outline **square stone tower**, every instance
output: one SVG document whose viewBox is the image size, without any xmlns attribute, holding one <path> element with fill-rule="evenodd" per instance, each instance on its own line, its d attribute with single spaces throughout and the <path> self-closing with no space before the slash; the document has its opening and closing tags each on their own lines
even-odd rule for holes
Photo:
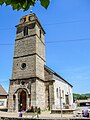
<svg viewBox="0 0 90 120">
<path fill-rule="evenodd" d="M 16 111 L 25 110 L 29 108 L 31 106 L 36 106 L 42 108 L 40 109 L 44 109 L 45 107 L 45 97 L 44 74 L 45 56 L 45 52 L 44 35 L 45 33 L 38 19 L 35 14 L 30 14 L 21 18 L 19 24 L 16 26 L 17 30 L 16 34 L 15 47 L 13 60 L 13 64 L 12 77 L 10 81 L 9 91 L 8 106 L 8 111 Z"/>
</svg>

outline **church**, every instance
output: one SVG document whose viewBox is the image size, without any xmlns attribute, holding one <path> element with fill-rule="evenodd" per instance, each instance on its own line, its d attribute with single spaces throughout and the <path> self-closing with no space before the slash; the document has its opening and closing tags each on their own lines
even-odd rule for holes
<svg viewBox="0 0 90 120">
<path fill-rule="evenodd" d="M 23 16 L 20 20 L 19 24 L 16 26 L 17 32 L 16 30 L 16 35 L 15 44 L 13 61 L 12 76 L 10 80 L 9 90 L 8 105 L 8 111 L 15 111 L 26 110 L 31 106 L 36 107 L 40 107 L 41 109 L 42 110 L 56 108 L 60 107 L 61 103 L 63 108 L 64 106 L 65 105 L 72 106 L 73 102 L 72 87 L 72 85 L 67 81 L 46 65 L 45 52 L 45 47 L 44 38 L 45 32 L 38 19 L 36 15 L 34 14 L 28 14 L 30 15 Z"/>
</svg>

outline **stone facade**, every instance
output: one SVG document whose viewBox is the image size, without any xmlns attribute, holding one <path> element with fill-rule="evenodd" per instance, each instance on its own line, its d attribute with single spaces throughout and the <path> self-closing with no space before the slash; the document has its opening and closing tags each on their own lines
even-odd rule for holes
<svg viewBox="0 0 90 120">
<path fill-rule="evenodd" d="M 55 90 L 54 86 L 56 81 L 53 76 L 54 76 L 55 73 L 45 65 L 45 52 L 44 35 L 45 33 L 38 19 L 35 14 L 30 14 L 26 16 L 25 16 L 20 19 L 20 23 L 16 26 L 17 30 L 16 35 L 15 45 L 13 61 L 12 77 L 10 81 L 9 91 L 8 106 L 8 111 L 15 111 L 26 110 L 31 106 L 36 106 L 41 108 L 42 109 L 51 109 L 53 104 L 55 104 Z"/>
<path fill-rule="evenodd" d="M 29 14 L 31 15 L 26 16 L 23 18 L 21 18 L 19 25 L 15 26 L 17 27 L 17 31 L 15 43 L 14 58 L 12 74 L 12 78 L 10 81 L 9 95 L 8 104 L 8 110 L 10 111 L 14 111 L 22 110 L 22 108 L 25 110 L 31 106 L 37 106 L 43 108 L 41 109 L 45 109 L 45 90 L 43 89 L 44 87 L 44 72 L 45 56 L 45 52 L 44 37 L 44 33 L 45 33 L 39 22 L 37 18 L 34 14 Z M 23 98 L 21 97 L 24 96 L 26 100 L 25 102 Z M 24 20 L 23 22 L 21 21 Z"/>
</svg>

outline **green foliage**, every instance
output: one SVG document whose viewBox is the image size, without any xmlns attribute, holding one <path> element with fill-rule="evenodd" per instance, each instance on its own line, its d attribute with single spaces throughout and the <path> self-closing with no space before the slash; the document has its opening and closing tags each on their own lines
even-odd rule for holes
<svg viewBox="0 0 90 120">
<path fill-rule="evenodd" d="M 41 109 L 39 108 L 41 107 L 37 108 L 37 113 L 40 114 L 41 114 Z"/>
<path fill-rule="evenodd" d="M 29 6 L 34 6 L 36 3 L 36 1 L 39 1 L 41 5 L 42 6 L 47 9 L 49 5 L 50 1 L 51 0 L 0 0 L 0 5 L 6 4 L 6 6 L 9 5 L 11 5 L 13 9 L 14 10 L 18 10 L 23 9 L 25 11 L 29 9 L 31 7 Z"/>
<path fill-rule="evenodd" d="M 30 106 L 26 112 L 28 113 L 31 112 L 34 112 L 34 109 L 32 105 L 31 108 Z"/>
<path fill-rule="evenodd" d="M 90 98 L 90 93 L 86 94 L 77 94 L 73 93 L 73 97 L 75 101 L 75 99 L 80 99 L 81 100 Z"/>
<path fill-rule="evenodd" d="M 50 0 L 40 0 L 41 5 L 45 8 L 47 9 L 48 6 L 50 2 Z"/>
<path fill-rule="evenodd" d="M 35 107 L 32 106 L 28 108 L 26 112 L 29 113 L 30 112 L 34 112 L 32 113 L 37 112 L 39 115 L 41 112 L 40 106 L 38 109 L 37 106 Z"/>
</svg>

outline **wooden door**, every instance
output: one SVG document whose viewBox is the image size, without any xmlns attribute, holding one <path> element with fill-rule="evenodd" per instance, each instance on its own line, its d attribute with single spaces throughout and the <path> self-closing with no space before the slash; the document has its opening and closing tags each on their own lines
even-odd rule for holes
<svg viewBox="0 0 90 120">
<path fill-rule="evenodd" d="M 26 92 L 24 91 L 23 90 L 20 94 L 20 108 L 21 112 L 22 110 L 26 110 Z"/>
</svg>

